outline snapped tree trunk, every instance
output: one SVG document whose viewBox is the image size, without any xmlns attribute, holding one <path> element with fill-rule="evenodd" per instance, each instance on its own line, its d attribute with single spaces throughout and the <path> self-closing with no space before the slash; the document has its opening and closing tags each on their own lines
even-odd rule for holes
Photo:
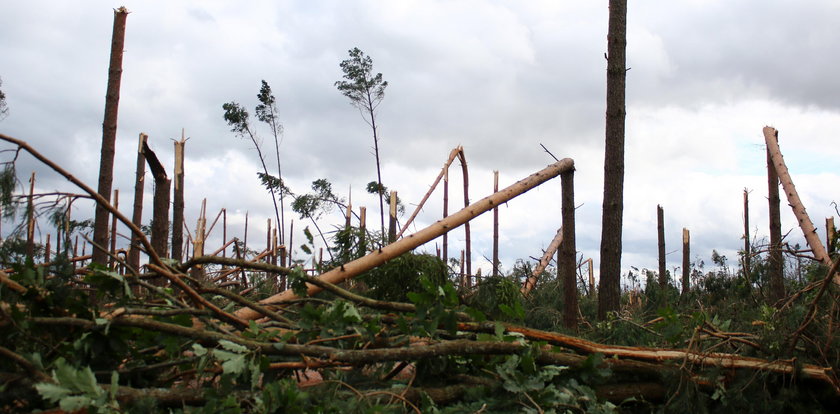
<svg viewBox="0 0 840 414">
<path fill-rule="evenodd" d="M 169 231 L 169 208 L 171 181 L 167 176 L 165 169 L 147 143 L 144 143 L 144 154 L 155 181 L 155 186 L 153 200 L 153 215 L 151 229 L 151 246 L 160 257 L 166 257 L 167 251 Z"/>
<path fill-rule="evenodd" d="M 498 246 L 499 238 L 499 226 L 498 205 L 493 210 L 493 253 L 492 264 L 493 268 L 492 273 L 493 276 L 498 276 L 499 272 L 499 244 Z M 498 184 L 499 172 L 494 170 L 494 186 L 493 191 L 494 193 L 498 192 Z"/>
<path fill-rule="evenodd" d="M 428 227 L 360 258 L 333 269 L 319 276 L 322 280 L 331 283 L 339 283 L 352 278 L 385 262 L 432 240 L 449 231 L 468 222 L 479 215 L 490 210 L 496 205 L 503 203 L 575 167 L 573 160 L 567 158 L 555 163 L 536 173 L 512 185 L 465 208 L 443 220 L 439 221 Z M 297 297 L 293 291 L 288 290 L 263 300 L 261 303 L 286 301 Z M 235 313 L 239 317 L 245 319 L 257 319 L 261 314 L 249 308 L 241 308 Z M 318 286 L 312 285 L 307 285 L 307 291 L 310 296 L 322 290 Z"/>
<path fill-rule="evenodd" d="M 562 196 L 561 207 L 563 236 L 560 248 L 560 256 L 562 260 L 558 263 L 558 267 L 562 272 L 564 295 L 564 314 L 563 319 L 565 328 L 575 330 L 577 327 L 578 303 L 576 253 L 574 191 L 574 168 L 561 173 L 562 189 Z"/>
<path fill-rule="evenodd" d="M 114 20 L 111 47 L 110 60 L 102 138 L 99 175 L 98 182 L 98 194 L 106 200 L 110 199 L 112 189 L 114 160 L 122 66 L 126 21 L 129 12 L 124 6 L 114 10 Z M 92 262 L 103 265 L 107 264 L 108 256 L 107 247 L 109 243 L 108 223 L 109 213 L 105 207 L 97 204 L 95 209 L 93 243 L 100 248 L 94 248 Z"/>
<path fill-rule="evenodd" d="M 144 145 L 147 145 L 148 135 L 140 132 L 137 155 L 134 198 L 133 207 L 132 222 L 136 227 L 140 228 L 142 224 L 142 217 L 145 177 L 145 166 Z M 140 240 L 137 234 L 132 233 L 130 247 L 128 255 L 128 263 L 135 271 L 139 270 L 140 264 Z"/>
<path fill-rule="evenodd" d="M 182 137 L 180 141 L 174 141 L 174 181 L 172 225 L 172 238 L 171 257 L 178 262 L 182 262 L 183 242 L 184 212 L 184 157 L 185 143 L 184 132 L 182 129 Z"/>
<path fill-rule="evenodd" d="M 531 290 L 535 287 L 539 277 L 548 265 L 551 259 L 559 248 L 563 238 L 562 226 L 557 232 L 555 236 L 550 243 L 536 267 L 532 272 L 523 285 L 521 292 L 523 296 L 527 296 Z"/>
<path fill-rule="evenodd" d="M 775 303 L 784 297 L 783 270 L 783 257 L 781 247 L 781 230 L 780 211 L 779 178 L 771 157 L 771 151 L 768 143 L 767 154 L 768 190 L 770 243 L 768 260 L 769 288 L 768 302 L 771 304 Z M 774 132 L 773 141 L 776 142 L 777 136 Z"/>
<path fill-rule="evenodd" d="M 751 282 L 750 278 L 751 268 L 751 252 L 749 220 L 749 199 L 746 187 L 743 194 L 744 212 L 744 242 L 743 265 L 743 273 L 746 284 L 749 288 Z"/>
<path fill-rule="evenodd" d="M 664 217 L 664 209 L 659 205 L 657 205 L 657 222 L 658 244 L 658 253 L 659 277 L 658 279 L 660 287 L 666 287 L 668 280 L 666 272 L 665 247 Z"/>
<path fill-rule="evenodd" d="M 598 318 L 602 320 L 606 318 L 608 313 L 619 310 L 620 302 L 620 283 L 622 240 L 625 126 L 626 40 L 626 0 L 609 0 L 607 83 L 606 136 L 604 174 L 604 195 L 602 213 L 602 230 L 600 250 L 600 272 Z"/>
<path fill-rule="evenodd" d="M 689 229 L 683 228 L 683 235 L 682 239 L 683 243 L 682 272 L 682 289 L 681 294 L 684 298 L 688 294 L 690 286 L 690 234 Z"/>
</svg>

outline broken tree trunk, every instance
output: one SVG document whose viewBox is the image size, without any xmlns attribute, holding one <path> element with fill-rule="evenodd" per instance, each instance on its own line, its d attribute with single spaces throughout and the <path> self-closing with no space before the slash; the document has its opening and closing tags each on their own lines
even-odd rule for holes
<svg viewBox="0 0 840 414">
<path fill-rule="evenodd" d="M 666 271 L 665 248 L 664 216 L 664 210 L 661 205 L 657 205 L 657 222 L 658 244 L 658 265 L 659 273 L 658 281 L 661 288 L 666 287 L 668 281 Z"/>
<path fill-rule="evenodd" d="M 682 272 L 682 287 L 681 296 L 685 297 L 689 293 L 690 273 L 690 234 L 688 228 L 683 228 L 683 235 L 682 239 L 683 243 Z"/>
<path fill-rule="evenodd" d="M 469 199 L 469 184 L 468 169 L 464 151 L 462 148 L 458 155 L 462 168 L 464 195 L 464 210 L 468 209 L 470 204 Z M 468 277 L 472 277 L 471 264 L 471 238 L 470 225 L 469 221 L 464 222 L 465 238 L 466 270 Z"/>
<path fill-rule="evenodd" d="M 153 213 L 151 233 L 151 246 L 160 257 L 166 257 L 167 252 L 169 229 L 169 208 L 171 181 L 166 174 L 165 169 L 147 143 L 144 142 L 144 155 L 154 178 L 155 182 L 155 186 L 153 200 Z"/>
<path fill-rule="evenodd" d="M 116 216 L 112 216 L 110 232 L 110 242 L 108 266 L 110 270 L 116 270 L 116 247 L 117 225 L 118 220 Z M 115 209 L 119 209 L 119 189 L 114 189 L 111 203 Z"/>
<path fill-rule="evenodd" d="M 184 204 L 184 152 L 186 139 L 184 137 L 184 131 L 182 128 L 182 136 L 180 141 L 174 141 L 174 171 L 173 169 L 174 180 L 172 226 L 172 238 L 171 257 L 178 262 L 182 262 L 183 242 Z"/>
<path fill-rule="evenodd" d="M 34 244 L 35 246 L 34 237 L 35 224 L 34 213 L 34 190 L 36 173 L 33 170 L 30 180 L 30 189 L 27 204 L 27 227 L 26 250 L 27 257 L 34 260 Z"/>
<path fill-rule="evenodd" d="M 389 214 L 388 244 L 395 242 L 397 238 L 397 233 L 396 229 L 397 225 L 397 191 L 390 191 Z"/>
<path fill-rule="evenodd" d="M 537 283 L 539 277 L 551 261 L 551 259 L 559 247 L 563 239 L 562 226 L 557 232 L 555 236 L 550 243 L 536 267 L 532 272 L 532 273 L 525 282 L 521 290 L 522 296 L 527 296 Z"/>
<path fill-rule="evenodd" d="M 835 242 L 836 234 L 836 230 L 834 222 L 834 217 L 827 217 L 826 220 L 826 248 L 828 254 L 833 254 L 836 249 Z"/>
<path fill-rule="evenodd" d="M 148 135 L 140 132 L 137 156 L 135 183 L 134 200 L 133 204 L 132 223 L 139 228 L 142 224 L 142 217 L 145 177 L 145 158 L 143 149 L 148 139 Z M 128 263 L 134 271 L 139 271 L 140 261 L 140 243 L 138 235 L 132 233 L 131 237 L 130 248 L 128 255 Z"/>
<path fill-rule="evenodd" d="M 804 205 L 799 197 L 791 177 L 786 166 L 778 144 L 778 131 L 771 127 L 765 127 L 763 130 L 767 147 L 768 155 L 785 191 L 789 203 L 798 221 L 807 243 L 812 251 L 816 260 L 827 266 L 831 266 L 832 262 L 820 240 L 813 223 L 807 214 Z M 840 275 L 836 275 L 833 280 L 836 284 L 840 285 Z M 784 293 L 784 288 L 782 284 L 782 296 Z"/>
<path fill-rule="evenodd" d="M 745 187 L 743 195 L 744 211 L 744 242 L 743 265 L 743 273 L 746 284 L 749 287 L 751 283 L 750 277 L 751 271 L 751 250 L 750 237 L 749 214 L 749 202 L 748 191 Z"/>
<path fill-rule="evenodd" d="M 578 303 L 576 253 L 574 190 L 574 168 L 565 171 L 561 174 L 562 192 L 561 210 L 562 218 L 562 229 L 563 235 L 560 250 L 558 268 L 562 276 L 564 293 L 564 326 L 568 329 L 577 330 Z"/>
<path fill-rule="evenodd" d="M 779 178 L 777 171 L 773 164 L 771 153 L 771 147 L 768 140 L 766 152 L 767 156 L 768 186 L 769 220 L 770 241 L 768 262 L 769 290 L 768 300 L 770 304 L 777 303 L 784 296 L 783 271 L 783 257 L 781 247 L 781 230 L 780 211 Z M 778 147 L 778 136 L 774 130 L 772 138 L 773 143 Z"/>
<path fill-rule="evenodd" d="M 114 10 L 114 17 L 105 108 L 98 183 L 98 194 L 107 201 L 110 197 L 112 188 L 118 113 L 125 31 L 128 10 L 124 7 Z M 108 222 L 109 212 L 104 206 L 97 204 L 95 210 L 93 241 L 94 245 L 99 247 L 92 250 L 93 257 L 92 262 L 105 265 L 108 258 L 107 248 L 108 244 Z"/>
<path fill-rule="evenodd" d="M 493 258 L 492 267 L 493 265 L 492 274 L 494 276 L 498 276 L 499 272 L 499 253 L 498 249 L 499 229 L 499 225 L 498 206 L 493 208 Z M 493 193 L 498 192 L 498 184 L 499 172 L 494 170 L 494 182 Z"/>
<path fill-rule="evenodd" d="M 320 279 L 335 284 L 354 277 L 359 274 L 383 264 L 387 261 L 415 248 L 461 225 L 467 224 L 470 220 L 500 204 L 505 202 L 527 191 L 564 172 L 574 168 L 574 161 L 568 158 L 555 163 L 536 173 L 508 187 L 497 193 L 487 197 L 428 227 L 369 254 L 359 259 L 352 261 L 319 276 Z M 297 297 L 293 291 L 287 290 L 264 300 L 260 303 L 290 300 Z M 249 308 L 243 308 L 236 312 L 237 316 L 244 319 L 257 319 L 261 314 Z M 307 285 L 307 289 L 309 296 L 322 289 L 313 285 Z"/>
</svg>

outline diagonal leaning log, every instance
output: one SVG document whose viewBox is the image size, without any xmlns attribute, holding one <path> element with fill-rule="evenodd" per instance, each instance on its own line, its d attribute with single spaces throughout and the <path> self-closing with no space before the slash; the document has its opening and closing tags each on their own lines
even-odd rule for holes
<svg viewBox="0 0 840 414">
<path fill-rule="evenodd" d="M 420 246 L 466 223 L 474 218 L 498 205 L 502 204 L 555 177 L 566 171 L 574 170 L 574 163 L 572 159 L 566 158 L 548 166 L 542 170 L 531 175 L 502 190 L 464 208 L 458 212 L 443 219 L 424 229 L 412 234 L 354 261 L 345 264 L 320 275 L 319 279 L 335 284 L 342 282 L 383 264 L 389 260 Z M 298 298 L 292 290 L 287 290 L 263 300 L 259 303 L 286 301 Z M 242 308 L 234 312 L 236 316 L 245 320 L 260 318 L 261 314 L 249 308 Z M 321 288 L 308 283 L 307 290 L 309 295 L 320 292 Z"/>
</svg>

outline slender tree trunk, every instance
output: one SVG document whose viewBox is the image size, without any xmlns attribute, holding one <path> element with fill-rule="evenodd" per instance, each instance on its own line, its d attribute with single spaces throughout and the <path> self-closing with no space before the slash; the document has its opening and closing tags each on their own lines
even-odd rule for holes
<svg viewBox="0 0 840 414">
<path fill-rule="evenodd" d="M 110 250 L 109 248 L 110 255 L 108 261 L 108 265 L 109 269 L 114 270 L 116 269 L 116 264 L 115 260 L 116 254 L 116 247 L 117 225 L 118 221 L 116 215 L 112 216 L 110 231 Z M 115 209 L 119 209 L 119 190 L 115 189 L 113 192 L 113 196 L 111 200 L 111 204 Z"/>
<path fill-rule="evenodd" d="M 683 246 L 682 269 L 682 290 L 681 294 L 684 298 L 688 294 L 690 286 L 690 234 L 689 229 L 683 228 Z"/>
<path fill-rule="evenodd" d="M 469 177 L 467 164 L 463 148 L 459 153 L 459 159 L 461 163 L 463 179 L 464 199 L 464 209 L 468 208 L 470 204 L 469 197 Z M 470 223 L 469 221 L 464 224 L 465 236 L 465 248 L 466 272 L 469 278 L 472 278 L 471 257 L 471 238 Z"/>
<path fill-rule="evenodd" d="M 665 247 L 664 217 L 664 210 L 659 204 L 657 207 L 657 221 L 658 243 L 658 254 L 659 276 L 658 280 L 661 288 L 666 288 L 668 281 L 666 270 Z"/>
<path fill-rule="evenodd" d="M 370 92 L 368 91 L 368 105 L 374 142 L 375 157 L 377 174 L 377 179 L 378 187 L 377 192 L 379 200 L 380 209 L 381 231 L 384 239 L 385 234 L 384 217 L 384 206 L 382 188 L 383 188 L 381 176 L 380 158 L 379 153 L 377 129 L 375 121 L 375 118 L 373 102 L 370 96 Z"/>
<path fill-rule="evenodd" d="M 182 136 L 180 141 L 174 141 L 174 180 L 172 226 L 172 239 L 171 258 L 178 262 L 182 262 L 183 242 L 184 212 L 184 153 L 186 140 L 182 128 Z M 200 237 L 196 234 L 196 238 Z"/>
<path fill-rule="evenodd" d="M 607 84 L 606 136 L 604 175 L 604 193 L 602 219 L 602 232 L 600 252 L 600 272 L 598 318 L 604 320 L 608 313 L 619 310 L 620 302 L 620 285 L 623 215 L 624 151 L 625 129 L 626 34 L 626 0 L 609 0 Z"/>
<path fill-rule="evenodd" d="M 826 220 L 826 249 L 828 254 L 833 254 L 836 249 L 835 243 L 834 243 L 836 235 L 836 230 L 834 222 L 834 217 L 827 217 Z"/>
<path fill-rule="evenodd" d="M 124 6 L 114 10 L 114 19 L 106 100 L 101 150 L 100 165 L 98 184 L 98 192 L 106 201 L 110 198 L 112 187 L 119 100 L 126 21 L 129 12 Z M 92 262 L 103 265 L 107 264 L 108 256 L 106 249 L 109 243 L 108 224 L 108 211 L 102 206 L 97 204 L 95 211 L 93 239 L 94 244 L 102 248 L 94 248 Z"/>
<path fill-rule="evenodd" d="M 769 266 L 769 288 L 768 303 L 772 304 L 784 297 L 783 272 L 783 257 L 781 247 L 780 195 L 779 194 L 779 178 L 776 170 L 773 164 L 769 147 L 767 153 L 768 188 L 769 220 L 770 241 L 768 262 Z"/>
<path fill-rule="evenodd" d="M 561 173 L 562 189 L 562 198 L 561 207 L 563 236 L 560 248 L 560 255 L 562 259 L 558 264 L 558 269 L 562 269 L 562 275 L 564 294 L 564 326 L 568 329 L 577 329 L 578 304 L 576 252 L 574 192 L 574 168 Z"/>
<path fill-rule="evenodd" d="M 498 205 L 493 210 L 493 269 L 492 276 L 498 276 L 500 263 L 499 262 L 499 218 Z M 493 193 L 498 192 L 498 184 L 499 172 L 494 170 L 494 182 Z"/>
<path fill-rule="evenodd" d="M 747 189 L 744 189 L 743 197 L 744 209 L 744 242 L 743 265 L 743 273 L 745 282 L 748 287 L 751 286 L 751 282 L 750 278 L 751 272 L 751 250 L 750 235 L 749 212 L 749 198 Z"/>
<path fill-rule="evenodd" d="M 360 207 L 359 219 L 360 217 L 359 232 L 359 249 L 362 255 L 367 254 L 367 248 L 366 241 L 367 243 L 366 235 L 367 237 L 366 222 L 366 207 Z"/>
<path fill-rule="evenodd" d="M 30 180 L 30 188 L 27 206 L 27 227 L 26 250 L 27 257 L 33 260 L 35 259 L 34 255 L 35 245 L 34 236 L 35 230 L 34 207 L 34 190 L 36 173 L 33 170 Z M 107 229 L 107 221 L 106 223 L 106 231 Z"/>
<path fill-rule="evenodd" d="M 144 145 L 147 145 L 148 135 L 144 133 L 140 133 L 137 156 L 134 197 L 132 219 L 132 223 L 139 228 L 142 226 L 142 216 L 145 180 L 145 158 L 143 149 Z M 128 260 L 129 265 L 135 270 L 139 270 L 140 264 L 140 237 L 132 232 Z"/>
<path fill-rule="evenodd" d="M 448 167 L 445 167 L 444 173 L 443 196 L 443 219 L 446 219 L 448 216 L 448 196 L 449 192 Z M 442 236 L 442 258 L 444 263 L 448 263 L 448 232 Z"/>
</svg>

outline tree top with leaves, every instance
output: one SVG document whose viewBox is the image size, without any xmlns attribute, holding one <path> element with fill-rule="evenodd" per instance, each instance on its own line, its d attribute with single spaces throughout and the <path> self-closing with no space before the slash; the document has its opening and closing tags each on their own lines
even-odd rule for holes
<svg viewBox="0 0 840 414">
<path fill-rule="evenodd" d="M 349 50 L 350 59 L 345 60 L 340 63 L 340 67 L 344 73 L 343 78 L 347 80 L 335 82 L 335 85 L 342 94 L 350 99 L 352 104 L 361 110 L 367 110 L 372 112 L 379 104 L 384 97 L 385 90 L 389 83 L 383 80 L 382 73 L 373 74 L 373 63 L 371 57 L 364 54 L 358 47 Z"/>
</svg>

